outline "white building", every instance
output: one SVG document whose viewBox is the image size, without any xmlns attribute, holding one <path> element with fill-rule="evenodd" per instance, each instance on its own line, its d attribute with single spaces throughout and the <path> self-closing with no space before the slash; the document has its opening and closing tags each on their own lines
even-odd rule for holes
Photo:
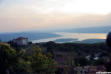
<svg viewBox="0 0 111 74">
<path fill-rule="evenodd" d="M 19 37 L 19 38 L 12 40 L 14 44 L 21 46 L 28 45 L 28 38 L 23 37 Z"/>
</svg>

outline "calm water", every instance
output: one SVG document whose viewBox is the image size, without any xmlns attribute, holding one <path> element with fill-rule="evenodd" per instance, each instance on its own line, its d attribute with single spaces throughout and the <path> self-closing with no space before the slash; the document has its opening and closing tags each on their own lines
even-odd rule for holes
<svg viewBox="0 0 111 74">
<path fill-rule="evenodd" d="M 50 38 L 45 39 L 35 40 L 33 41 L 34 43 L 39 42 L 43 42 L 54 41 L 58 39 L 78 39 L 78 41 L 81 41 L 87 39 L 106 39 L 106 33 L 69 33 L 65 32 L 67 33 L 63 32 L 58 32 L 60 33 L 54 33 L 62 36 L 58 37 Z"/>
</svg>

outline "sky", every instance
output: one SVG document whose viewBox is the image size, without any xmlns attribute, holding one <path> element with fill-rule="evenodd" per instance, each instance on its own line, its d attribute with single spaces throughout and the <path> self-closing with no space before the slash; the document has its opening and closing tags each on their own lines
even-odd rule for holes
<svg viewBox="0 0 111 74">
<path fill-rule="evenodd" d="M 0 32 L 16 32 L 21 31 L 38 30 L 43 31 L 47 30 L 51 30 L 75 28 L 85 27 L 102 26 L 110 26 L 111 22 L 110 23 L 111 15 L 111 0 L 0 0 Z"/>
</svg>

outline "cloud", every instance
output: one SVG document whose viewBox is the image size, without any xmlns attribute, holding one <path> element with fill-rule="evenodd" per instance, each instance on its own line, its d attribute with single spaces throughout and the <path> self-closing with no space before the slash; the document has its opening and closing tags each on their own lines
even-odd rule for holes
<svg viewBox="0 0 111 74">
<path fill-rule="evenodd" d="M 33 30 L 42 30 L 55 29 L 71 28 L 84 27 L 95 26 L 110 25 L 110 16 L 111 14 L 107 14 L 110 12 L 109 10 L 111 6 L 109 3 L 110 3 L 110 0 L 75 0 L 2 0 L 1 4 L 0 5 L 0 32 L 13 31 Z"/>
<path fill-rule="evenodd" d="M 27 17 L 29 16 L 24 17 L 18 16 L 18 18 L 16 17 L 3 18 L 5 19 L 1 18 L 0 20 L 0 24 L 2 25 L 0 25 L 3 29 L 0 30 L 5 31 L 14 31 L 14 30 L 18 31 L 29 30 L 33 29 L 38 30 L 42 29 L 43 30 L 54 29 L 58 29 L 62 28 L 60 29 L 69 28 L 74 28 L 85 27 L 96 26 L 109 25 L 110 21 L 109 23 L 110 19 L 109 21 L 110 18 L 106 15 L 90 15 L 92 14 L 88 15 L 86 14 L 82 15 L 66 14 L 54 13 L 56 14 L 45 15 L 47 14 L 42 15 L 34 16 Z M 10 27 L 7 27 L 8 26 Z"/>
</svg>

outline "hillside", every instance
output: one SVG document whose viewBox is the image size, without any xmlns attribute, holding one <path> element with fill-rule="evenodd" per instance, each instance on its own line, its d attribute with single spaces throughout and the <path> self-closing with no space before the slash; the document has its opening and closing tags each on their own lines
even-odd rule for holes
<svg viewBox="0 0 111 74">
<path fill-rule="evenodd" d="M 76 28 L 70 29 L 60 30 L 63 32 L 70 32 L 83 33 L 109 33 L 107 32 L 111 31 L 111 26 L 99 26 L 97 27 L 92 27 L 80 28 Z"/>
<path fill-rule="evenodd" d="M 35 32 L 19 32 L 15 33 L 0 33 L 0 40 L 3 41 L 8 41 L 21 36 L 24 37 L 30 38 L 28 39 L 32 41 L 35 40 L 47 38 L 58 37 L 61 36 L 56 34 L 51 33 L 47 33 Z"/>
</svg>

